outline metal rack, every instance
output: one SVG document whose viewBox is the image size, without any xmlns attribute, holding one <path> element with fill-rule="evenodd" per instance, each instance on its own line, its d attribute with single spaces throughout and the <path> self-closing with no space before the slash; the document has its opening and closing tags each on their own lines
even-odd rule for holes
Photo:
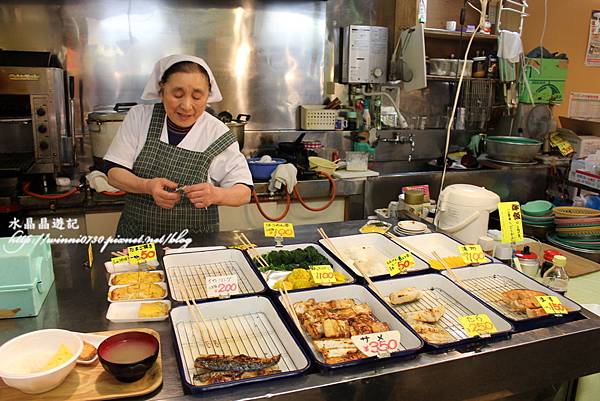
<svg viewBox="0 0 600 401">
<path fill-rule="evenodd" d="M 506 277 L 495 275 L 492 276 L 468 279 L 463 279 L 463 287 L 477 296 L 492 304 L 506 316 L 516 320 L 523 320 L 528 318 L 526 313 L 516 312 L 512 310 L 503 302 L 504 298 L 502 294 L 507 291 L 518 289 L 522 289 L 524 286 Z"/>
<path fill-rule="evenodd" d="M 401 314 L 409 312 L 418 312 L 430 308 L 437 307 L 441 305 L 445 307 L 445 311 L 442 317 L 438 322 L 433 324 L 447 331 L 456 341 L 460 341 L 469 338 L 458 318 L 461 316 L 471 315 L 475 313 L 467 308 L 446 292 L 439 288 L 430 288 L 432 289 L 422 290 L 422 296 L 418 301 L 407 304 L 393 306 L 396 311 Z"/>
<path fill-rule="evenodd" d="M 236 355 L 242 354 L 259 357 L 269 357 L 280 354 L 281 358 L 277 366 L 283 373 L 301 369 L 300 365 L 296 366 L 264 313 L 253 313 L 218 319 L 205 320 L 206 325 L 200 326 L 190 321 L 183 321 L 176 324 L 176 330 L 181 341 L 179 344 L 180 350 L 190 383 L 198 385 L 193 378 L 196 372 L 194 361 L 197 356 L 203 354 Z"/>
<path fill-rule="evenodd" d="M 181 283 L 190 291 L 193 298 L 199 300 L 208 298 L 206 287 L 206 277 L 229 275 L 237 275 L 239 291 L 242 294 L 254 293 L 260 290 L 253 287 L 245 272 L 236 261 L 225 261 L 223 262 L 184 266 L 173 266 L 165 268 L 171 289 L 173 299 L 182 302 L 185 300 L 178 283 Z"/>
</svg>

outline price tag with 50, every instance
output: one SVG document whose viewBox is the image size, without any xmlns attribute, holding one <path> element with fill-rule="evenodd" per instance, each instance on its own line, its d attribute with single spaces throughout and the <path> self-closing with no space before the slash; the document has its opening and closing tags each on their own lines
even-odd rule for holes
<svg viewBox="0 0 600 401">
<path fill-rule="evenodd" d="M 560 300 L 555 296 L 535 296 L 539 303 L 546 313 L 558 315 L 567 314 L 568 312 L 567 308 L 561 304 Z"/>
<path fill-rule="evenodd" d="M 206 277 L 207 298 L 220 297 L 228 297 L 239 293 L 238 279 L 237 275 L 232 275 L 214 276 Z"/>
<path fill-rule="evenodd" d="M 470 337 L 479 336 L 489 336 L 489 334 L 497 333 L 497 329 L 487 314 L 478 314 L 476 315 L 459 316 L 459 320 L 466 332 Z"/>
<path fill-rule="evenodd" d="M 129 263 L 134 264 L 138 264 L 147 261 L 153 261 L 157 260 L 155 247 L 155 243 L 147 243 L 128 247 L 128 253 Z"/>
<path fill-rule="evenodd" d="M 351 339 L 354 345 L 364 354 L 370 357 L 372 356 L 387 357 L 391 353 L 398 351 L 401 345 L 400 340 L 400 335 L 399 331 L 396 330 L 390 331 L 368 334 L 352 336 Z"/>
<path fill-rule="evenodd" d="M 289 223 L 265 222 L 264 225 L 264 233 L 265 237 L 270 237 L 293 238 L 295 237 L 293 224 Z"/>
<path fill-rule="evenodd" d="M 395 275 L 403 272 L 407 270 L 411 267 L 415 265 L 415 261 L 411 252 L 407 252 L 396 257 L 386 261 L 386 265 L 388 269 L 390 276 L 394 276 Z"/>
<path fill-rule="evenodd" d="M 310 267 L 310 272 L 312 276 L 315 283 L 319 284 L 336 283 L 333 267 L 329 265 L 314 265 Z"/>
<path fill-rule="evenodd" d="M 468 264 L 477 264 L 486 263 L 487 259 L 480 245 L 462 245 L 458 247 L 458 248 L 462 258 Z"/>
</svg>

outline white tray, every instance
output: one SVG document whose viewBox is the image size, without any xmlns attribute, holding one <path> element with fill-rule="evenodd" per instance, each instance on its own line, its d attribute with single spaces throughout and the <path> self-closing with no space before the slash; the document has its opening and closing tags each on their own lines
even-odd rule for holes
<svg viewBox="0 0 600 401">
<path fill-rule="evenodd" d="M 329 238 L 340 252 L 344 252 L 344 249 L 355 249 L 361 246 L 371 246 L 375 248 L 384 255 L 388 260 L 407 252 L 407 250 L 382 234 L 374 233 L 362 234 Z M 415 265 L 408 269 L 408 272 L 413 272 L 429 269 L 429 265 L 413 254 L 415 262 Z M 385 260 L 381 260 L 382 265 L 376 272 L 368 275 L 370 278 L 390 276 L 385 265 Z M 363 277 L 351 261 L 342 255 L 338 255 L 347 267 L 351 269 L 356 275 Z M 318 242 L 335 255 L 335 251 L 329 248 L 326 241 L 322 239 Z"/>
<path fill-rule="evenodd" d="M 173 309 L 170 314 L 175 335 L 176 350 L 179 354 L 185 381 L 189 386 L 199 387 L 193 381 L 194 367 L 194 359 L 200 354 L 213 354 L 230 355 L 245 354 L 251 356 L 265 357 L 281 354 L 281 359 L 277 366 L 283 373 L 267 376 L 263 376 L 244 381 L 260 381 L 302 371 L 308 368 L 310 362 L 286 327 L 276 310 L 267 298 L 260 296 L 252 296 L 197 304 L 207 324 L 200 326 L 196 324 L 187 306 L 181 306 Z M 214 388 L 237 384 L 235 382 L 200 387 L 200 388 Z"/>
<path fill-rule="evenodd" d="M 322 248 L 319 244 L 307 243 L 302 243 L 300 244 L 296 244 L 286 245 L 282 247 L 260 247 L 254 249 L 258 254 L 263 255 L 273 251 L 285 250 L 290 251 L 300 248 L 304 249 L 309 246 L 313 246 L 320 254 L 326 257 L 335 272 L 341 272 L 346 278 L 345 284 L 350 283 L 354 283 L 354 278 Z M 271 271 L 269 272 L 261 273 L 269 288 L 273 288 L 274 284 L 279 280 L 286 277 L 290 272 Z M 254 252 L 248 254 L 253 256 Z M 257 267 L 260 266 L 255 262 L 254 262 Z"/>
<path fill-rule="evenodd" d="M 242 252 L 236 249 L 221 250 L 180 254 L 166 255 L 163 260 L 173 299 L 181 302 L 185 301 L 185 292 L 180 286 L 184 285 L 193 298 L 197 300 L 207 299 L 206 286 L 206 277 L 237 274 L 240 294 L 252 294 L 261 292 L 265 290 L 265 286 Z"/>
<path fill-rule="evenodd" d="M 166 249 L 165 251 L 165 255 L 177 254 L 186 253 L 200 252 L 226 249 L 226 247 L 224 246 L 209 246 L 207 247 L 200 247 L 178 248 L 174 248 Z"/>
<path fill-rule="evenodd" d="M 148 301 L 126 302 L 115 302 L 110 304 L 106 316 L 107 319 L 113 322 L 120 323 L 143 322 L 147 322 L 162 321 L 167 319 L 169 315 L 168 310 L 164 317 L 146 318 L 139 318 L 139 310 L 142 304 L 156 302 L 167 304 L 170 311 L 171 305 L 170 300 L 163 300 L 161 301 Z"/>
<path fill-rule="evenodd" d="M 481 266 L 469 267 L 453 270 L 463 283 L 463 288 L 477 297 L 486 303 L 491 307 L 507 318 L 514 321 L 520 321 L 537 318 L 528 318 L 525 313 L 518 313 L 512 311 L 499 301 L 502 299 L 501 293 L 510 290 L 523 288 L 543 292 L 549 295 L 557 296 L 562 304 L 573 312 L 578 312 L 582 309 L 578 304 L 563 296 L 523 274 L 504 264 L 495 263 Z M 447 271 L 441 273 L 447 276 Z"/>
<path fill-rule="evenodd" d="M 487 314 L 498 330 L 498 333 L 506 333 L 512 331 L 512 326 L 495 312 L 471 296 L 444 276 L 437 274 L 426 274 L 424 275 L 407 277 L 375 282 L 375 286 L 386 296 L 395 291 L 410 287 L 414 287 L 423 291 L 422 297 L 417 301 L 401 305 L 389 305 L 402 317 L 402 313 L 418 311 L 442 305 L 446 308 L 444 315 L 435 325 L 445 329 L 455 340 L 444 344 L 432 343 L 433 346 L 447 346 L 470 339 L 457 317 L 478 314 Z"/>
<path fill-rule="evenodd" d="M 167 296 L 168 292 L 167 286 L 165 282 L 161 282 L 159 283 L 154 283 L 165 289 L 165 293 L 162 297 L 156 298 L 135 299 L 129 300 L 118 300 L 120 301 L 111 300 L 110 295 L 113 289 L 124 287 L 127 287 L 127 285 L 110 286 L 107 295 L 107 300 L 112 303 L 124 303 L 128 302 L 147 301 L 158 300 L 163 299 Z"/>
<path fill-rule="evenodd" d="M 138 265 L 132 264 L 128 262 L 119 263 L 115 265 L 109 260 L 104 263 L 106 271 L 111 274 L 115 273 L 119 273 L 135 271 L 139 269 Z M 141 268 L 143 270 L 153 270 L 157 269 L 160 265 L 158 261 L 152 261 L 147 263 L 150 269 Z"/>
<path fill-rule="evenodd" d="M 147 272 L 153 272 L 160 273 L 161 275 L 161 280 L 155 283 L 166 281 L 165 280 L 165 275 L 164 271 L 160 270 L 153 270 Z M 114 273 L 110 275 L 109 278 L 108 282 L 109 286 L 112 286 L 112 280 L 117 276 L 125 273 Z M 124 272 L 127 273 L 131 273 L 129 272 Z"/>
<path fill-rule="evenodd" d="M 431 254 L 432 251 L 436 251 L 441 258 L 452 256 L 461 256 L 458 247 L 463 244 L 441 233 L 432 233 L 428 234 L 422 234 L 406 236 L 399 238 L 404 243 L 412 250 L 416 249 L 424 251 L 433 258 Z M 483 263 L 490 263 L 493 261 L 488 257 L 486 257 L 487 261 Z"/>
<path fill-rule="evenodd" d="M 318 302 L 347 298 L 353 299 L 358 302 L 368 304 L 372 311 L 374 316 L 380 321 L 388 324 L 391 330 L 398 330 L 400 334 L 401 351 L 416 351 L 423 346 L 423 342 L 400 321 L 383 303 L 364 287 L 359 285 L 350 285 L 301 291 L 288 294 L 289 299 L 292 304 L 296 302 L 303 301 L 313 298 Z M 324 366 L 331 367 L 336 365 L 326 364 L 320 352 L 316 349 L 310 336 L 302 329 L 303 339 L 308 345 L 313 355 L 318 362 Z M 371 359 L 367 358 L 352 361 L 352 364 L 359 364 Z M 281 303 L 281 295 L 276 298 Z"/>
<path fill-rule="evenodd" d="M 100 344 L 108 337 L 106 336 L 102 336 L 84 333 L 80 333 L 74 332 L 76 334 L 83 340 L 94 346 L 97 350 Z M 93 363 L 98 359 L 97 353 L 96 351 L 96 355 L 91 360 L 87 361 L 82 360 L 78 359 L 76 363 L 84 365 L 89 365 Z"/>
</svg>

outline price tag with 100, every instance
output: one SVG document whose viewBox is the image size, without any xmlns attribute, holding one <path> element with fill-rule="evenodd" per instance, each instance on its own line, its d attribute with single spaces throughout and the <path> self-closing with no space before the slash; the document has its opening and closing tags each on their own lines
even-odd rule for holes
<svg viewBox="0 0 600 401">
<path fill-rule="evenodd" d="M 383 357 L 387 357 L 392 353 L 398 351 L 401 346 L 399 331 L 395 330 L 376 333 L 352 336 L 351 339 L 354 345 L 364 354 L 370 357 L 374 356 Z"/>
<path fill-rule="evenodd" d="M 289 223 L 268 222 L 264 222 L 264 233 L 265 237 L 295 238 L 295 236 L 293 224 Z"/>
<path fill-rule="evenodd" d="M 153 261 L 157 260 L 155 247 L 155 243 L 147 243 L 128 247 L 128 253 L 129 263 L 133 264 L 137 264 L 148 261 Z"/>
<path fill-rule="evenodd" d="M 474 263 L 478 264 L 485 263 L 487 259 L 480 245 L 462 245 L 458 247 L 460 254 L 464 261 L 468 264 L 474 264 Z"/>
<path fill-rule="evenodd" d="M 459 321 L 464 328 L 468 336 L 472 337 L 477 336 L 489 336 L 489 335 L 497 332 L 497 329 L 487 314 L 478 314 L 474 315 L 460 316 Z"/>
<path fill-rule="evenodd" d="M 559 315 L 567 314 L 568 312 L 567 308 L 561 304 L 560 300 L 555 296 L 536 296 L 537 300 L 546 313 L 550 314 Z"/>
<path fill-rule="evenodd" d="M 407 270 L 411 267 L 415 265 L 415 261 L 411 252 L 407 252 L 394 258 L 387 260 L 386 263 L 390 276 L 394 276 L 395 275 L 403 272 Z"/>
<path fill-rule="evenodd" d="M 206 289 L 208 298 L 218 297 L 220 298 L 224 297 L 228 297 L 239 293 L 238 276 L 234 274 L 235 275 L 210 276 L 206 278 Z"/>
<path fill-rule="evenodd" d="M 333 267 L 329 265 L 314 265 L 310 267 L 310 272 L 313 278 L 313 281 L 317 284 L 323 284 L 336 283 Z"/>
</svg>

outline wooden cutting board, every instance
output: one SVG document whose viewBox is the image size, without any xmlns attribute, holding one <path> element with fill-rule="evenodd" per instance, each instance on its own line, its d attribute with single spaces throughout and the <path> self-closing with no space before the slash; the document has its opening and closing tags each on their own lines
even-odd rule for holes
<svg viewBox="0 0 600 401">
<path fill-rule="evenodd" d="M 105 400 L 145 395 L 157 389 L 162 384 L 162 364 L 160 350 L 155 363 L 141 380 L 131 383 L 122 383 L 106 372 L 98 360 L 90 365 L 77 364 L 62 384 L 54 389 L 44 393 L 32 395 L 24 393 L 16 389 L 7 386 L 4 382 L 0 380 L 0 392 L 2 401 L 29 401 L 33 399 L 37 400 L 52 401 L 77 400 Z M 113 330 L 89 334 L 109 336 L 130 330 Z M 155 330 L 143 328 L 136 328 L 135 331 L 143 331 L 153 335 L 160 341 L 160 336 Z"/>
</svg>

